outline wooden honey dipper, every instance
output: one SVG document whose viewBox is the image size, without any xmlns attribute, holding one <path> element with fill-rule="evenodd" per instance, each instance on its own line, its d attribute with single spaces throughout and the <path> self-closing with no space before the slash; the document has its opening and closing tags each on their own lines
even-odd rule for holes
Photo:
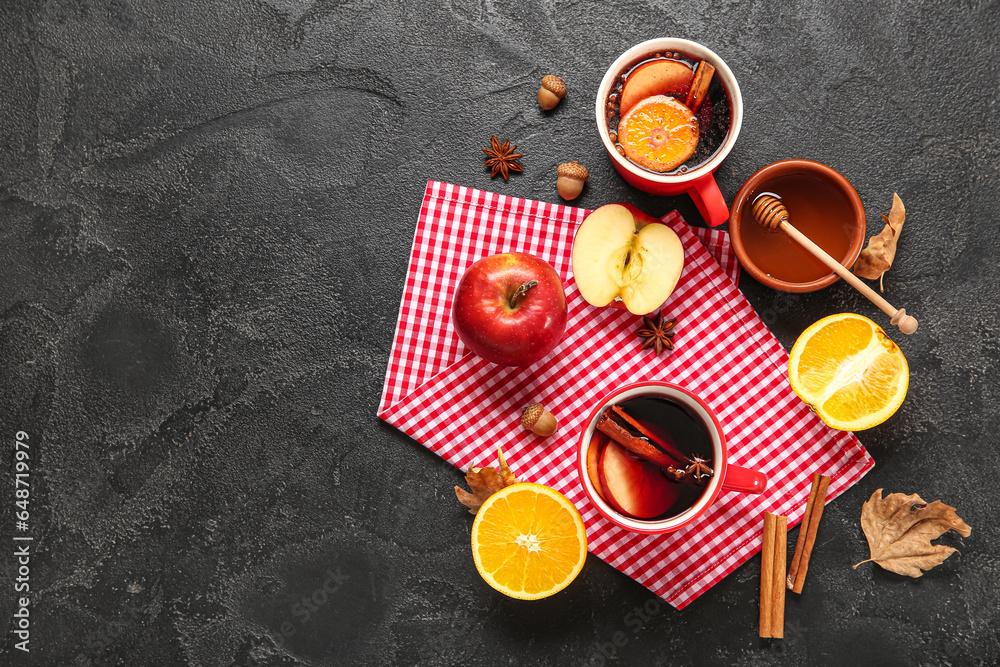
<svg viewBox="0 0 1000 667">
<path fill-rule="evenodd" d="M 908 335 L 914 333 L 918 327 L 918 322 L 914 317 L 907 315 L 904 308 L 897 309 L 806 236 L 789 223 L 789 215 L 787 209 L 778 197 L 763 193 L 753 202 L 753 212 L 755 220 L 765 228 L 772 231 L 779 228 L 876 305 L 891 318 L 890 323 L 898 327 L 901 332 Z"/>
</svg>

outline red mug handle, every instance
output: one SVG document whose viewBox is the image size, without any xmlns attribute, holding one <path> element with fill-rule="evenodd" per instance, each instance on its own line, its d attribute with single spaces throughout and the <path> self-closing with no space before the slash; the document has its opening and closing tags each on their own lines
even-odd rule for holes
<svg viewBox="0 0 1000 667">
<path fill-rule="evenodd" d="M 714 178 L 714 173 L 710 173 L 693 181 L 689 193 L 694 203 L 709 226 L 715 227 L 728 221 L 730 215 L 728 207 Z"/>
<path fill-rule="evenodd" d="M 760 494 L 767 488 L 767 477 L 761 472 L 729 464 L 726 468 L 726 475 L 722 483 L 721 488 L 721 492 L 734 492 L 750 494 Z"/>
</svg>

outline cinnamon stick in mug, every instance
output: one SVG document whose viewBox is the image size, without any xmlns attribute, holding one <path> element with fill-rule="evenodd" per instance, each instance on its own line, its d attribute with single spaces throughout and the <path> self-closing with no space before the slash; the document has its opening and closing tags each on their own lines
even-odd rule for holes
<svg viewBox="0 0 1000 667">
<path fill-rule="evenodd" d="M 685 103 L 693 113 L 697 113 L 702 102 L 707 98 L 709 86 L 716 69 L 713 65 L 703 60 L 697 66 Z"/>
</svg>

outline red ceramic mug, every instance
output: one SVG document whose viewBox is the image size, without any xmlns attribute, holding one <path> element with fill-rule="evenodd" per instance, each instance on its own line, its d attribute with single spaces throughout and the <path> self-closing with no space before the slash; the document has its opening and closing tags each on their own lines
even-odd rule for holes
<svg viewBox="0 0 1000 667">
<path fill-rule="evenodd" d="M 732 492 L 758 494 L 766 489 L 768 478 L 761 472 L 729 464 L 725 436 L 714 411 L 696 395 L 679 386 L 664 382 L 653 381 L 626 385 L 612 392 L 596 404 L 582 432 L 578 447 L 578 473 L 591 502 L 606 519 L 625 529 L 639 533 L 656 534 L 672 532 L 695 521 L 703 515 L 721 493 Z M 595 489 L 587 470 L 587 454 L 598 418 L 607 406 L 638 396 L 652 396 L 661 397 L 683 406 L 701 419 L 709 433 L 713 449 L 713 475 L 706 483 L 706 487 L 693 505 L 679 514 L 660 520 L 644 520 L 632 518 L 617 511 L 608 504 Z"/>
<path fill-rule="evenodd" d="M 659 195 L 689 194 L 706 222 L 713 227 L 729 220 L 729 210 L 714 178 L 714 172 L 729 153 L 738 137 L 742 123 L 743 107 L 741 91 L 731 70 L 719 56 L 703 45 L 687 40 L 675 38 L 657 38 L 638 44 L 621 55 L 606 72 L 597 93 L 596 104 L 596 120 L 599 133 L 614 166 L 626 181 L 642 191 Z M 731 109 L 730 128 L 724 143 L 708 161 L 697 168 L 683 174 L 658 174 L 637 166 L 618 153 L 609 136 L 608 120 L 605 114 L 606 100 L 616 77 L 624 68 L 648 55 L 664 51 L 678 51 L 709 62 L 716 68 L 715 76 L 719 77 L 729 97 Z"/>
</svg>

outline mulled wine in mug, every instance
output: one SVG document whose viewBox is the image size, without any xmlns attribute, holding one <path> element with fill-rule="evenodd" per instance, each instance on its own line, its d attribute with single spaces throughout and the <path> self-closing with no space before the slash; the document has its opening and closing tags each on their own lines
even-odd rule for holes
<svg viewBox="0 0 1000 667">
<path fill-rule="evenodd" d="M 685 39 L 659 38 L 640 43 L 623 53 L 608 69 L 598 90 L 596 101 L 597 127 L 614 166 L 627 181 L 642 191 L 664 195 L 689 194 L 708 224 L 716 226 L 729 219 L 729 210 L 714 179 L 714 172 L 729 153 L 740 133 L 743 111 L 741 92 L 732 71 L 718 55 L 703 45 Z"/>
<path fill-rule="evenodd" d="M 664 382 L 645 382 L 620 387 L 596 403 L 584 427 L 578 447 L 578 471 L 589 499 L 606 519 L 631 531 L 654 534 L 674 531 L 695 521 L 704 514 L 720 494 L 725 492 L 762 493 L 768 482 L 762 473 L 730 464 L 724 433 L 713 410 L 696 395 L 679 386 Z"/>
</svg>

